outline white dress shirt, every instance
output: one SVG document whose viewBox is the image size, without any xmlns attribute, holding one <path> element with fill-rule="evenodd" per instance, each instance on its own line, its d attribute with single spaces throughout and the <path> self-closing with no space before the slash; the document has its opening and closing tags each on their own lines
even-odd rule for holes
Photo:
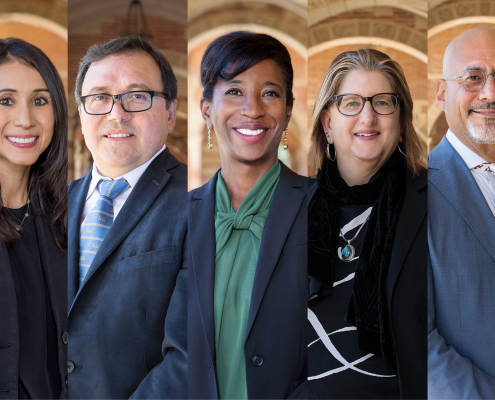
<svg viewBox="0 0 495 400">
<path fill-rule="evenodd" d="M 449 129 L 446 135 L 446 137 L 450 143 L 462 158 L 471 172 L 481 191 L 485 198 L 488 205 L 494 216 L 495 216 L 495 175 L 494 175 L 488 171 L 484 171 L 473 168 L 486 162 L 488 162 L 470 149 L 458 139 L 456 135 Z"/>
<path fill-rule="evenodd" d="M 114 179 L 117 180 L 123 178 L 129 183 L 129 187 L 114 200 L 114 222 L 119 212 L 135 186 L 147 168 L 158 155 L 165 150 L 166 146 L 165 144 L 152 158 L 145 163 L 121 176 Z M 92 179 L 88 191 L 81 219 L 80 233 L 81 233 L 83 224 L 89 212 L 96 202 L 100 194 L 97 185 L 101 179 L 111 179 L 100 174 L 95 164 L 93 164 L 92 173 Z"/>
</svg>

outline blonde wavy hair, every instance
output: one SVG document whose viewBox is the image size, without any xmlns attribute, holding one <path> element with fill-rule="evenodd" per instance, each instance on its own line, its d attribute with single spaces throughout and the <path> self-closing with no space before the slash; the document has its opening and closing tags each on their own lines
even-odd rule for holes
<svg viewBox="0 0 495 400">
<path fill-rule="evenodd" d="M 347 51 L 340 54 L 333 60 L 325 76 L 320 88 L 313 113 L 313 125 L 311 137 L 311 146 L 309 158 L 311 168 L 315 171 L 319 170 L 326 155 L 327 141 L 320 117 L 323 109 L 329 109 L 334 102 L 332 97 L 337 94 L 344 79 L 349 72 L 355 70 L 366 72 L 376 71 L 382 73 L 392 86 L 393 91 L 401 95 L 400 113 L 401 136 L 403 140 L 401 149 L 406 155 L 408 167 L 414 175 L 419 175 L 422 159 L 422 147 L 412 122 L 413 116 L 413 103 L 407 82 L 401 66 L 387 55 L 377 50 L 364 48 L 355 51 Z"/>
</svg>

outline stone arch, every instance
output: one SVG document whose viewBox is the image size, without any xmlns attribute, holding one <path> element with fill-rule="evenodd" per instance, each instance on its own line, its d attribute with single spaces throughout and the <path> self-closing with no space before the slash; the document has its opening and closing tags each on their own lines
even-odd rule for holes
<svg viewBox="0 0 495 400">
<path fill-rule="evenodd" d="M 311 48 L 320 44 L 340 39 L 349 38 L 364 37 L 368 38 L 371 37 L 383 39 L 394 42 L 400 43 L 414 49 L 419 52 L 427 54 L 427 43 L 425 35 L 414 29 L 392 22 L 387 22 L 379 20 L 375 20 L 369 21 L 365 19 L 352 19 L 343 21 L 335 21 L 318 24 L 317 26 L 310 28 L 308 38 L 308 47 Z"/>
<path fill-rule="evenodd" d="M 358 1 L 352 0 L 309 0 L 308 5 L 308 17 L 309 27 L 328 18 L 349 11 L 357 9 L 376 7 L 378 3 L 374 0 L 362 0 Z M 421 5 L 418 7 L 411 6 L 406 4 L 400 0 L 380 0 L 380 6 L 389 6 L 401 9 L 415 14 L 423 18 L 427 18 L 427 13 L 426 6 Z"/>
<path fill-rule="evenodd" d="M 495 3 L 493 2 L 469 0 L 469 1 L 448 2 L 447 4 L 441 4 L 436 7 L 429 10 L 428 15 L 428 22 L 429 30 L 431 30 L 435 27 L 446 23 L 450 21 L 459 20 L 464 19 L 462 18 L 476 17 L 476 19 L 469 22 L 463 22 L 465 23 L 477 23 L 485 22 L 478 19 L 481 17 L 495 17 Z"/>
</svg>

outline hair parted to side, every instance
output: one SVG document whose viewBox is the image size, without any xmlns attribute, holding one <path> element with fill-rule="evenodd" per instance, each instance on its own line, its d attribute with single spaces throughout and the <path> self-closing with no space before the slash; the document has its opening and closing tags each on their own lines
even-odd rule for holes
<svg viewBox="0 0 495 400">
<path fill-rule="evenodd" d="M 268 35 L 246 31 L 236 31 L 219 37 L 209 44 L 202 58 L 201 65 L 201 81 L 203 88 L 203 98 L 210 102 L 212 101 L 214 88 L 218 80 L 228 81 L 247 70 L 256 64 L 266 59 L 270 59 L 274 61 L 281 70 L 286 88 L 286 106 L 292 105 L 294 100 L 292 91 L 293 85 L 293 70 L 289 53 L 285 46 L 278 40 Z"/>
<path fill-rule="evenodd" d="M 12 62 L 19 62 L 35 69 L 41 76 L 46 84 L 52 100 L 51 105 L 53 109 L 55 121 L 52 140 L 46 149 L 31 167 L 28 182 L 28 197 L 32 203 L 35 195 L 37 195 L 40 203 L 40 210 L 34 210 L 36 215 L 42 215 L 50 227 L 59 248 L 63 249 L 67 247 L 67 174 L 68 163 L 67 152 L 67 136 L 68 116 L 65 92 L 61 79 L 55 67 L 48 57 L 37 47 L 18 38 L 0 39 L 0 66 Z M 0 188 L 0 240 L 10 244 L 23 239 L 22 228 L 19 233 L 16 229 L 18 224 L 3 207 L 1 197 L 1 185 Z"/>
<path fill-rule="evenodd" d="M 80 105 L 80 99 L 83 83 L 88 70 L 93 63 L 100 61 L 112 55 L 131 54 L 142 52 L 150 55 L 156 63 L 160 71 L 163 88 L 161 91 L 165 93 L 167 108 L 168 109 L 171 101 L 177 99 L 177 80 L 170 64 L 166 58 L 160 50 L 152 47 L 149 43 L 138 35 L 129 35 L 131 36 L 120 37 L 103 44 L 96 44 L 90 47 L 85 55 L 80 61 L 78 73 L 76 78 L 75 97 L 77 104 Z"/>
<path fill-rule="evenodd" d="M 344 79 L 349 72 L 355 70 L 366 72 L 376 71 L 382 73 L 392 86 L 393 91 L 401 95 L 401 101 L 399 106 L 400 116 L 401 135 L 404 145 L 404 151 L 406 155 L 408 168 L 412 171 L 413 175 L 418 175 L 420 170 L 423 151 L 419 139 L 412 122 L 413 101 L 401 66 L 387 55 L 375 49 L 362 48 L 356 51 L 347 51 L 340 54 L 333 60 L 324 78 L 317 96 L 313 113 L 313 126 L 311 136 L 310 165 L 315 171 L 319 170 L 326 155 L 327 142 L 325 134 L 320 118 L 322 111 L 331 107 L 334 102 L 332 97 L 338 93 Z"/>
</svg>

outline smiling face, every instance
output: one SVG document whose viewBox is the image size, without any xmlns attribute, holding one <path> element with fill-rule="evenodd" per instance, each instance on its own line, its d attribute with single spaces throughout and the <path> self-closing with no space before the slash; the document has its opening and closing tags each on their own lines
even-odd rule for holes
<svg viewBox="0 0 495 400">
<path fill-rule="evenodd" d="M 202 99 L 201 104 L 203 117 L 208 125 L 212 125 L 217 137 L 223 167 L 232 161 L 247 163 L 261 161 L 273 164 L 277 158 L 279 145 L 283 131 L 288 125 L 293 107 L 286 105 L 286 92 L 282 72 L 274 61 L 267 59 L 256 64 L 252 67 L 228 81 L 219 80 L 214 89 L 212 103 Z"/>
<path fill-rule="evenodd" d="M 328 110 L 323 111 L 321 115 L 321 121 L 327 134 L 327 141 L 334 144 L 337 155 L 337 162 L 340 170 L 363 163 L 367 164 L 366 169 L 376 171 L 387 161 L 397 147 L 400 137 L 400 104 L 394 113 L 389 115 L 380 115 L 374 112 L 368 100 L 359 114 L 354 116 L 344 116 L 339 112 L 334 102 Z M 391 85 L 382 73 L 375 71 L 362 72 L 356 69 L 347 73 L 337 94 L 357 94 L 364 97 L 370 97 L 380 93 L 395 93 Z"/>
<path fill-rule="evenodd" d="M 13 61 L 0 66 L 0 169 L 8 169 L 8 165 L 25 166 L 32 166 L 46 149 L 52 140 L 55 121 L 51 98 L 46 84 L 40 74 L 33 68 L 17 61 Z"/>
<path fill-rule="evenodd" d="M 479 146 L 485 144 L 495 144 L 495 82 L 493 75 L 489 75 L 482 90 L 478 92 L 469 92 L 464 89 L 460 79 L 439 82 L 437 93 L 437 102 L 445 112 L 449 127 L 463 143 L 486 158 L 486 150 Z M 445 54 L 443 78 L 448 78 L 459 76 L 466 70 L 481 70 L 486 74 L 495 72 L 495 30 L 490 30 L 486 28 L 477 28 L 465 32 L 451 42 Z M 490 152 L 495 156 L 495 149 Z"/>
<path fill-rule="evenodd" d="M 120 101 L 116 100 L 111 113 L 104 115 L 88 115 L 81 105 L 79 109 L 82 131 L 87 145 L 94 159 L 99 172 L 106 176 L 114 178 L 122 175 L 134 169 L 148 161 L 166 142 L 168 132 L 174 128 L 175 122 L 176 100 L 172 101 L 168 111 L 165 98 L 154 96 L 152 108 L 144 112 L 128 113 L 122 109 Z M 82 86 L 81 95 L 98 94 L 107 94 L 116 95 L 131 91 L 145 90 L 163 92 L 160 70 L 151 56 L 143 52 L 136 53 L 112 55 L 92 64 L 88 70 Z"/>
</svg>

